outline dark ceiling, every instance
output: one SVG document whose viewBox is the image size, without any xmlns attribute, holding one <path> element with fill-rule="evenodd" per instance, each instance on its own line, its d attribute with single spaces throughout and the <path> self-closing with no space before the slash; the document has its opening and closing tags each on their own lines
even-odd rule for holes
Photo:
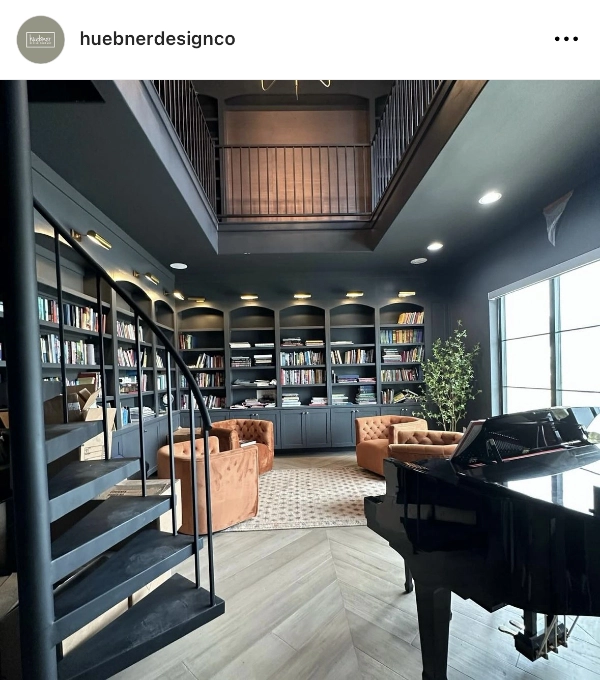
<svg viewBox="0 0 600 680">
<path fill-rule="evenodd" d="M 495 81 L 489 82 L 374 251 L 328 253 L 322 252 L 274 255 L 219 255 L 211 251 L 191 213 L 185 210 L 174 186 L 165 183 L 155 157 L 145 148 L 132 120 L 125 118 L 116 101 L 103 104 L 32 104 L 32 135 L 34 151 L 161 262 L 184 261 L 190 267 L 176 277 L 179 286 L 190 296 L 221 285 L 223 280 L 235 291 L 252 281 L 257 287 L 278 285 L 283 280 L 307 282 L 315 272 L 328 272 L 340 282 L 390 271 L 411 278 L 431 278 L 448 268 L 459 267 L 472 256 L 486 257 L 492 244 L 538 214 L 541 228 L 545 228 L 542 208 L 590 176 L 600 173 L 600 130 L 597 113 L 600 109 L 600 81 Z M 196 81 L 196 86 L 215 97 L 241 96 L 255 90 L 258 82 L 229 81 L 219 84 Z M 389 86 L 389 81 L 356 82 L 347 87 L 334 83 L 332 93 L 372 96 Z M 427 254 L 426 245 L 433 240 L 441 240 L 446 246 L 419 269 L 409 264 L 410 259 Z M 479 206 L 477 198 L 492 188 L 504 194 L 498 204 Z M 300 93 L 317 94 L 322 86 L 316 81 L 300 81 Z M 274 88 L 293 87 L 293 81 L 279 81 Z M 305 239 L 317 241 L 314 233 L 307 231 Z"/>
</svg>

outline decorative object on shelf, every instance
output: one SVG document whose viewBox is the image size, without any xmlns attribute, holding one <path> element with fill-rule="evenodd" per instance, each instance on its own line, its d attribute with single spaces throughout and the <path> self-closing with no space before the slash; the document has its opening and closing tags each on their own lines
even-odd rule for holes
<svg viewBox="0 0 600 680">
<path fill-rule="evenodd" d="M 462 326 L 462 322 L 458 319 L 457 326 L 450 337 L 444 341 L 438 338 L 432 345 L 432 357 L 421 364 L 425 388 L 422 394 L 418 396 L 417 400 L 421 406 L 421 416 L 437 422 L 444 430 L 457 431 L 459 422 L 465 417 L 468 402 L 481 392 L 475 389 L 475 362 L 481 346 L 477 342 L 469 352 L 465 343 L 467 332 Z"/>
</svg>

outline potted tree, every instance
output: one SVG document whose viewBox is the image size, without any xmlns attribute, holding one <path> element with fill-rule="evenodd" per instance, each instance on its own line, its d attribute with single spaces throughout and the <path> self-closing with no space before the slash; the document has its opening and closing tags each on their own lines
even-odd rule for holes
<svg viewBox="0 0 600 680">
<path fill-rule="evenodd" d="M 457 325 L 450 337 L 444 341 L 438 338 L 433 344 L 432 357 L 424 362 L 422 367 L 425 390 L 416 398 L 421 407 L 420 416 L 438 423 L 445 431 L 457 431 L 458 423 L 466 416 L 467 404 L 481 391 L 475 389 L 475 376 L 474 365 L 481 346 L 477 343 L 469 352 L 465 343 L 467 332 L 462 326 L 462 322 L 458 320 Z"/>
</svg>

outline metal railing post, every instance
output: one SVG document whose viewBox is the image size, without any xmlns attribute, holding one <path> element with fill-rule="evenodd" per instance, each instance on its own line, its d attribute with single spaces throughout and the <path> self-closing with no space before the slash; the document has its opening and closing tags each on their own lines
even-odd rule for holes
<svg viewBox="0 0 600 680">
<path fill-rule="evenodd" d="M 171 359 L 169 351 L 166 351 L 166 365 L 167 371 L 166 375 L 167 395 L 167 418 L 168 434 L 169 456 L 170 478 L 173 501 L 172 513 L 173 535 L 177 535 L 177 520 L 176 507 L 175 484 L 175 472 L 174 453 L 172 405 L 171 399 L 172 393 Z"/>
<path fill-rule="evenodd" d="M 101 279 L 99 275 L 96 276 L 96 285 L 98 316 L 99 350 L 101 389 L 102 398 L 103 420 L 104 456 L 105 460 L 109 460 L 109 440 L 106 387 L 107 388 L 105 361 L 104 343 L 103 312 L 101 293 Z"/>
<path fill-rule="evenodd" d="M 194 536 L 193 537 L 194 561 L 195 567 L 196 587 L 200 588 L 199 526 L 198 511 L 197 477 L 196 456 L 195 421 L 195 399 L 190 386 L 189 393 L 190 421 L 190 463 L 191 481 L 192 503 L 193 527 Z M 207 456 L 208 452 L 206 449 L 204 456 Z"/>
<path fill-rule="evenodd" d="M 60 237 L 56 230 L 54 239 L 55 245 L 55 266 L 57 290 L 57 301 L 59 325 L 60 365 L 62 388 L 62 397 L 63 419 L 66 424 L 68 421 L 68 399 L 67 390 L 65 338 L 64 329 L 64 314 L 62 290 L 62 277 L 60 247 Z"/>
<path fill-rule="evenodd" d="M 0 214 L 6 226 L 0 233 L 0 240 L 5 258 L 0 274 L 6 315 L 11 321 L 11 331 L 6 338 L 8 393 L 10 404 L 11 459 L 14 498 L 16 549 L 18 579 L 22 673 L 23 680 L 57 680 L 56 650 L 51 635 L 54 617 L 53 588 L 50 565 L 51 561 L 50 523 L 42 394 L 42 374 L 40 356 L 32 181 L 27 85 L 25 81 L 0 81 Z"/>
<path fill-rule="evenodd" d="M 145 496 L 147 492 L 146 487 L 146 463 L 145 446 L 143 408 L 142 363 L 140 333 L 141 328 L 139 315 L 136 312 L 135 317 L 136 354 L 138 389 L 138 407 L 139 429 L 140 453 L 141 483 L 142 481 L 142 495 Z"/>
</svg>

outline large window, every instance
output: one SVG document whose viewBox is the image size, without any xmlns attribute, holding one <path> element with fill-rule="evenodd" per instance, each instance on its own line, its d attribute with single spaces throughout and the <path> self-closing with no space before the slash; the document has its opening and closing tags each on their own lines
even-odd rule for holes
<svg viewBox="0 0 600 680">
<path fill-rule="evenodd" d="M 502 410 L 506 413 L 554 405 L 576 406 L 581 405 L 600 405 L 600 261 L 504 295 L 500 299 L 500 326 Z"/>
</svg>

